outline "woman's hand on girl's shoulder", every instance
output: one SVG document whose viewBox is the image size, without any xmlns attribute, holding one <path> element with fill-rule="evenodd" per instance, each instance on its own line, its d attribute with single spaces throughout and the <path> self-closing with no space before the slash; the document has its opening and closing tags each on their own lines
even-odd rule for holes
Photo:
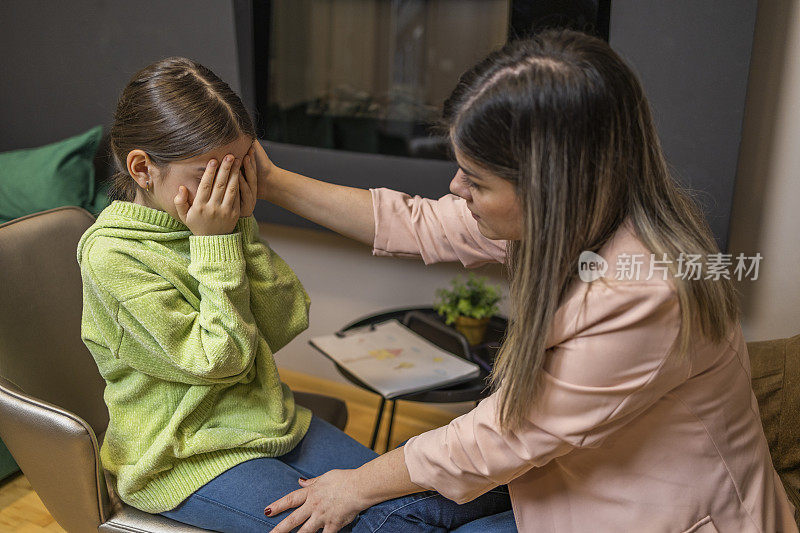
<svg viewBox="0 0 800 533">
<path fill-rule="evenodd" d="M 239 171 L 242 161 L 236 159 L 229 153 L 218 166 L 216 159 L 209 160 L 191 206 L 188 202 L 188 190 L 181 185 L 177 196 L 173 199 L 181 221 L 191 230 L 194 235 L 217 235 L 230 233 L 234 230 L 240 214 Z"/>
</svg>

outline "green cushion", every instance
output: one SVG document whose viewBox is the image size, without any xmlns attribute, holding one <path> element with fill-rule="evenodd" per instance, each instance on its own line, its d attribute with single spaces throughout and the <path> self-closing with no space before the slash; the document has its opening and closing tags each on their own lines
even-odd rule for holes
<svg viewBox="0 0 800 533">
<path fill-rule="evenodd" d="M 102 126 L 97 126 L 84 133 L 46 146 L 0 153 L 0 223 L 29 214 L 67 205 L 79 206 L 88 210 L 97 209 L 95 183 L 94 157 L 102 135 Z M 101 196 L 100 205 L 104 202 Z"/>
</svg>

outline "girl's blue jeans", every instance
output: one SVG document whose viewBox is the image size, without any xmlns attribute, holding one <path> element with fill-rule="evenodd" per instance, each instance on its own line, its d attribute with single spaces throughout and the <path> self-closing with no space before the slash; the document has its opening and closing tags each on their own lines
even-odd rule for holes
<svg viewBox="0 0 800 533">
<path fill-rule="evenodd" d="M 281 457 L 252 459 L 231 468 L 201 487 L 175 508 L 160 514 L 178 521 L 206 529 L 227 533 L 267 532 L 294 510 L 289 510 L 277 515 L 268 517 L 264 515 L 265 506 L 299 488 L 298 478 L 314 478 L 332 469 L 354 469 L 375 458 L 377 454 L 323 420 L 313 417 L 308 432 L 293 450 Z M 443 532 L 457 529 L 458 533 L 516 531 L 507 488 L 503 485 L 466 504 L 458 505 L 435 492 L 426 491 L 387 501 L 365 510 L 343 531 L 392 533 Z"/>
</svg>

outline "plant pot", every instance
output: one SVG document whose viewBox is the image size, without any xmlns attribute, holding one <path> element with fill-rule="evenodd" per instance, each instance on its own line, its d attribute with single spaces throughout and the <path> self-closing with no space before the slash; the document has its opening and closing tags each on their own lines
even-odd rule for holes
<svg viewBox="0 0 800 533">
<path fill-rule="evenodd" d="M 470 345 L 477 345 L 483 341 L 490 318 L 489 317 L 481 318 L 480 319 L 464 316 L 457 316 L 455 322 L 455 329 L 465 336 Z"/>
</svg>

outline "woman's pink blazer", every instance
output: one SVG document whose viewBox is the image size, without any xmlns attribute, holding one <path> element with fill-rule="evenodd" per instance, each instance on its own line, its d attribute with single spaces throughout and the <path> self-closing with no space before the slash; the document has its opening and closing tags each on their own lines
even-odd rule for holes
<svg viewBox="0 0 800 533">
<path fill-rule="evenodd" d="M 508 484 L 519 532 L 756 532 L 797 531 L 792 507 L 771 461 L 750 379 L 749 357 L 740 326 L 735 327 L 722 345 L 696 342 L 688 357 L 676 357 L 668 352 L 679 330 L 679 305 L 673 286 L 658 273 L 651 279 L 621 281 L 610 275 L 621 254 L 643 254 L 649 264 L 650 254 L 626 223 L 599 252 L 611 267 L 605 278 L 589 283 L 575 281 L 557 314 L 547 342 L 548 350 L 536 397 L 517 399 L 528 407 L 528 416 L 520 429 L 503 435 L 496 420 L 497 395 L 491 395 L 470 412 L 444 426 L 410 439 L 403 450 L 412 481 L 423 488 L 435 490 L 458 503 L 466 502 L 499 485 Z M 384 189 L 372 189 L 376 227 L 373 254 L 421 256 L 426 263 L 458 260 L 468 267 L 504 259 L 505 243 L 482 237 L 463 200 L 450 194 L 436 201 Z"/>
</svg>

